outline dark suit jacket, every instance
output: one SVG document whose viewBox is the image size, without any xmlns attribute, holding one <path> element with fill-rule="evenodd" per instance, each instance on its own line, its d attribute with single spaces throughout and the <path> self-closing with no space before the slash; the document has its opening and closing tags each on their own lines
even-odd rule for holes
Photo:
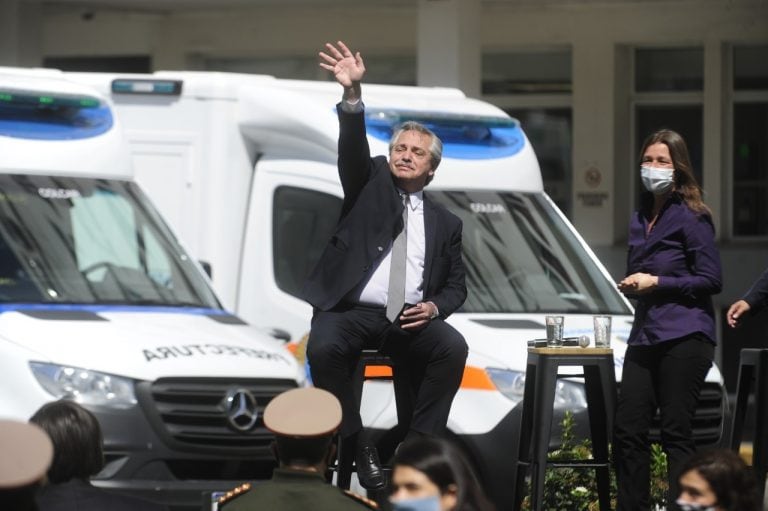
<svg viewBox="0 0 768 511">
<path fill-rule="evenodd" d="M 402 214 L 403 206 L 395 186 L 386 157 L 380 156 L 371 158 L 367 140 L 363 113 L 345 113 L 337 106 L 340 122 L 338 174 L 345 194 L 340 220 L 317 265 L 306 281 L 303 291 L 304 298 L 316 308 L 325 311 L 337 305 L 346 294 L 371 275 L 377 262 L 394 238 L 403 228 Z M 425 191 L 424 196 L 424 218 L 426 242 L 424 276 L 424 301 L 432 301 L 437 305 L 441 317 L 445 318 L 457 309 L 466 300 L 465 272 L 461 255 L 461 220 L 442 206 L 431 200 Z"/>
<path fill-rule="evenodd" d="M 752 286 L 743 299 L 749 304 L 751 308 L 750 312 L 754 314 L 758 312 L 767 306 L 768 306 L 768 268 Z"/>
<path fill-rule="evenodd" d="M 167 506 L 125 495 L 114 493 L 95 487 L 84 481 L 72 480 L 65 483 L 47 485 L 40 489 L 37 499 L 39 511 L 167 511 Z"/>
</svg>

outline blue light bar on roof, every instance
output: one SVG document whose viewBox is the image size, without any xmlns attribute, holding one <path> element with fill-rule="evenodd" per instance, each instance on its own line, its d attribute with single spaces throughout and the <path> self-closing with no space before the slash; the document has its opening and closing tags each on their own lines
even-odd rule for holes
<svg viewBox="0 0 768 511">
<path fill-rule="evenodd" d="M 399 125 L 406 121 L 417 121 L 432 130 L 443 141 L 443 157 L 459 159 L 492 159 L 512 156 L 517 153 L 524 147 L 525 139 L 518 121 L 512 118 L 453 114 L 438 112 L 366 109 L 366 125 L 367 133 L 377 139 L 388 142 Z"/>
<path fill-rule="evenodd" d="M 183 82 L 180 80 L 148 79 L 119 78 L 112 81 L 111 87 L 112 93 L 129 94 L 166 95 L 175 95 L 177 96 L 181 94 Z"/>
<path fill-rule="evenodd" d="M 45 140 L 71 140 L 95 137 L 109 131 L 113 125 L 113 118 L 109 107 L 96 97 L 86 95 L 13 89 L 0 87 L 0 136 L 28 139 Z"/>
</svg>

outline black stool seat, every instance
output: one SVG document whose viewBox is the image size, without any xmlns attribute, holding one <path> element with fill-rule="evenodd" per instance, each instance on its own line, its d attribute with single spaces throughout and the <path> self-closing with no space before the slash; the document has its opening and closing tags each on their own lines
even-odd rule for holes
<svg viewBox="0 0 768 511">
<path fill-rule="evenodd" d="M 610 510 L 610 482 L 609 443 L 616 404 L 616 388 L 613 350 L 609 348 L 562 348 L 529 348 L 518 451 L 518 459 L 514 498 L 514 509 L 519 511 L 525 492 L 525 478 L 527 470 L 531 470 L 531 510 L 536 511 L 542 509 L 545 471 L 547 467 L 556 468 L 567 467 L 592 469 L 596 471 L 600 510 Z M 548 462 L 547 458 L 551 431 L 557 377 L 574 377 L 574 374 L 558 374 L 561 366 L 579 366 L 583 368 L 593 453 L 593 460 L 581 460 Z"/>
<path fill-rule="evenodd" d="M 411 407 L 412 397 L 409 379 L 406 371 L 396 363 L 394 359 L 374 349 L 363 349 L 354 377 L 354 395 L 359 409 L 362 399 L 363 385 L 366 380 L 391 380 L 393 384 L 397 411 L 398 423 L 396 434 L 404 436 L 410 423 L 412 406 Z M 338 443 L 337 458 L 337 487 L 349 489 L 351 482 L 351 476 L 354 470 L 354 461 L 356 446 L 347 441 L 340 439 Z M 390 367 L 390 372 L 382 371 L 366 371 L 375 366 L 382 368 Z"/>
<path fill-rule="evenodd" d="M 750 392 L 754 388 L 756 420 L 753 447 L 753 457 L 752 466 L 758 480 L 759 491 L 763 494 L 765 486 L 768 464 L 768 442 L 766 438 L 768 425 L 768 349 L 742 349 L 740 353 L 740 364 L 738 374 L 736 397 L 736 402 L 733 415 L 730 443 L 731 449 L 738 453 L 742 439 L 744 421 Z"/>
</svg>

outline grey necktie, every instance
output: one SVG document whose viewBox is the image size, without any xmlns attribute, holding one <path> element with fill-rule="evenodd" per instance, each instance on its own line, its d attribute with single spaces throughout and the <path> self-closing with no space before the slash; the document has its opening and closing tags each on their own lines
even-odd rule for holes
<svg viewBox="0 0 768 511">
<path fill-rule="evenodd" d="M 408 212 L 410 203 L 408 194 L 402 194 L 401 197 L 404 203 L 404 208 L 402 216 L 403 220 L 403 229 L 396 237 L 393 243 L 391 255 L 391 263 L 388 290 L 388 297 L 386 311 L 386 317 L 390 322 L 394 322 L 402 309 L 405 302 L 406 269 L 407 251 L 407 238 Z"/>
</svg>

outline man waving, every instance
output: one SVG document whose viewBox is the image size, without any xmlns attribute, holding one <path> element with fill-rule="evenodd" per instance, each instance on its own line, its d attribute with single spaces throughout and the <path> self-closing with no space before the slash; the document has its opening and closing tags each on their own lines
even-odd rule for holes
<svg viewBox="0 0 768 511">
<path fill-rule="evenodd" d="M 343 89 L 342 101 L 337 105 L 340 125 L 338 169 L 344 197 L 340 219 L 319 262 L 304 284 L 304 298 L 315 307 L 307 352 L 314 384 L 333 393 L 341 401 L 343 413 L 341 437 L 356 446 L 355 460 L 360 484 L 372 490 L 385 484 L 375 447 L 363 432 L 361 419 L 353 395 L 353 376 L 362 348 L 376 348 L 396 359 L 409 375 L 415 399 L 408 436 L 440 435 L 445 429 L 451 404 L 460 384 L 468 347 L 460 333 L 443 321 L 466 300 L 465 271 L 461 255 L 461 220 L 433 201 L 423 189 L 432 179 L 441 160 L 442 143 L 432 131 L 417 122 L 406 122 L 394 131 L 389 146 L 389 156 L 371 157 L 367 140 L 361 86 L 365 68 L 362 57 L 340 42 L 326 45 L 326 52 L 320 52 L 321 67 L 331 72 Z"/>
</svg>

